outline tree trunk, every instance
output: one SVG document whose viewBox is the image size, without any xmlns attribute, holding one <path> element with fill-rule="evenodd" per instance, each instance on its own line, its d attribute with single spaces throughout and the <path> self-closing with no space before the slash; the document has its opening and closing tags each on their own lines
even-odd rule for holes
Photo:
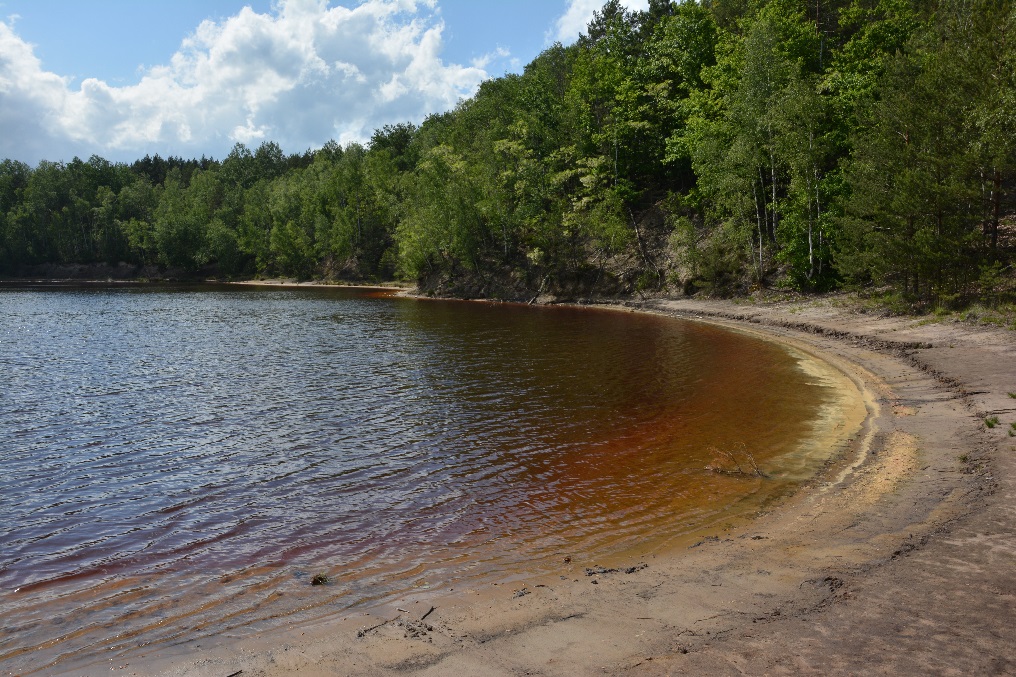
<svg viewBox="0 0 1016 677">
<path fill-rule="evenodd" d="M 772 194 L 772 222 L 771 229 L 769 234 L 770 242 L 775 244 L 776 238 L 776 232 L 778 224 L 777 193 L 775 171 L 775 159 L 772 153 L 770 153 L 771 184 Z"/>
<path fill-rule="evenodd" d="M 1000 169 L 996 167 L 994 170 L 993 181 L 993 187 L 991 199 L 992 205 L 992 215 L 990 225 L 991 248 L 993 252 L 997 252 L 998 244 L 998 235 L 1001 207 L 1002 177 Z"/>
<path fill-rule="evenodd" d="M 761 274 L 762 262 L 763 240 L 764 227 L 763 222 L 767 218 L 764 214 L 764 207 L 760 203 L 757 188 L 752 183 L 753 193 L 756 209 L 757 228 L 759 243 L 759 254 L 758 263 L 759 277 Z"/>
</svg>

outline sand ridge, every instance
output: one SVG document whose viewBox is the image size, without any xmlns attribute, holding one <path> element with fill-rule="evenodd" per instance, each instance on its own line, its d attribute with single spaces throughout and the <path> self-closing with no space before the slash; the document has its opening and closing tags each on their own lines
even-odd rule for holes
<svg viewBox="0 0 1016 677">
<path fill-rule="evenodd" d="M 842 424 L 840 453 L 803 490 L 746 524 L 716 525 L 698 544 L 676 554 L 634 553 L 628 566 L 586 575 L 591 562 L 563 562 L 558 576 L 532 579 L 517 575 L 491 590 L 458 591 L 447 599 L 410 598 L 368 617 L 361 614 L 324 625 L 178 647 L 96 667 L 94 674 L 237 675 L 479 675 L 860 674 L 1016 674 L 1016 633 L 1012 622 L 1016 608 L 1016 441 L 1005 433 L 1016 412 L 1016 341 L 1012 332 L 961 325 L 923 324 L 911 318 L 874 318 L 842 307 L 834 300 L 748 306 L 719 301 L 661 300 L 647 302 L 641 309 L 751 330 L 790 344 L 836 367 L 863 395 L 864 419 Z M 987 414 L 998 415 L 1003 424 L 991 430 L 982 425 Z"/>
</svg>

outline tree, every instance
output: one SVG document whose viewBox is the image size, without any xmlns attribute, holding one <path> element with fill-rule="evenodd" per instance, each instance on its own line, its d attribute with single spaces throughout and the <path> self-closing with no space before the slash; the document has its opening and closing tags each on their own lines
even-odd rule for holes
<svg viewBox="0 0 1016 677">
<path fill-rule="evenodd" d="M 184 188 L 181 177 L 182 173 L 178 168 L 172 168 L 160 193 L 154 217 L 154 241 L 157 249 L 159 263 L 165 266 L 190 270 L 195 270 L 208 262 L 207 239 L 207 226 L 221 197 L 220 187 L 215 173 L 198 170 L 192 178 L 191 186 Z"/>
<path fill-rule="evenodd" d="M 11 270 L 25 257 L 23 234 L 17 231 L 14 214 L 21 204 L 24 192 L 28 184 L 31 170 L 27 164 L 11 160 L 0 161 L 0 270 Z"/>
<path fill-rule="evenodd" d="M 917 297 L 937 297 L 964 291 L 978 267 L 971 257 L 971 236 L 979 224 L 976 167 L 964 126 L 965 88 L 950 64 L 951 56 L 944 50 L 917 59 L 907 55 L 898 56 L 881 89 L 882 96 L 871 112 L 871 124 L 858 134 L 848 172 L 851 189 L 844 244 L 838 263 L 854 280 L 872 279 L 880 283 L 889 283 Z"/>
<path fill-rule="evenodd" d="M 130 249 L 130 258 L 136 262 L 146 265 L 155 264 L 158 255 L 153 221 L 158 199 L 156 188 L 150 183 L 146 175 L 139 175 L 135 181 L 123 187 L 117 197 L 118 215 L 116 224 L 126 240 Z"/>
</svg>

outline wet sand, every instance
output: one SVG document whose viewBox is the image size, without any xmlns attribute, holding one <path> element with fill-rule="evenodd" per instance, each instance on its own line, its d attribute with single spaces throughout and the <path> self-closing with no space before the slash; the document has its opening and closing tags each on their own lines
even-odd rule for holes
<svg viewBox="0 0 1016 677">
<path fill-rule="evenodd" d="M 328 624 L 194 642 L 73 670 L 72 674 L 227 676 L 328 675 L 858 674 L 1004 674 L 1016 672 L 1016 565 L 1016 437 L 1009 436 L 1016 409 L 1016 336 L 1013 332 L 954 323 L 928 324 L 914 318 L 886 318 L 856 313 L 836 298 L 756 306 L 691 300 L 648 301 L 642 309 L 758 332 L 832 365 L 846 378 L 842 386 L 864 409 L 862 415 L 825 421 L 825 444 L 834 446 L 835 458 L 799 492 L 746 522 L 717 525 L 692 545 L 671 553 L 641 552 L 619 562 L 563 562 L 559 574 L 539 579 L 514 574 L 487 590 L 428 591 L 372 613 L 347 614 Z M 997 415 L 1001 424 L 989 430 L 983 421 Z M 618 571 L 587 572 L 601 563 Z"/>
</svg>

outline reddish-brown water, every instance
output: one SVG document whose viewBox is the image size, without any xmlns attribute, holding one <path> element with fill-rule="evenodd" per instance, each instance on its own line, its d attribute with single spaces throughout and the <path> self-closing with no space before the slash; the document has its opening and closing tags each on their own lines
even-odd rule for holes
<svg viewBox="0 0 1016 677">
<path fill-rule="evenodd" d="M 661 547 L 728 514 L 733 505 L 754 505 L 790 487 L 783 465 L 809 434 L 831 392 L 803 371 L 797 357 L 773 344 L 705 325 L 616 311 L 419 301 L 349 290 L 183 289 L 0 290 L 0 370 L 6 382 L 0 394 L 0 667 L 17 673 L 46 673 L 87 657 L 119 655 L 147 646 L 319 618 L 390 601 L 409 590 L 436 589 L 552 568 L 564 556 L 590 562 L 652 543 Z M 706 471 L 719 450 L 743 447 L 776 479 L 733 478 Z M 318 572 L 330 576 L 329 586 L 310 585 Z"/>
</svg>

